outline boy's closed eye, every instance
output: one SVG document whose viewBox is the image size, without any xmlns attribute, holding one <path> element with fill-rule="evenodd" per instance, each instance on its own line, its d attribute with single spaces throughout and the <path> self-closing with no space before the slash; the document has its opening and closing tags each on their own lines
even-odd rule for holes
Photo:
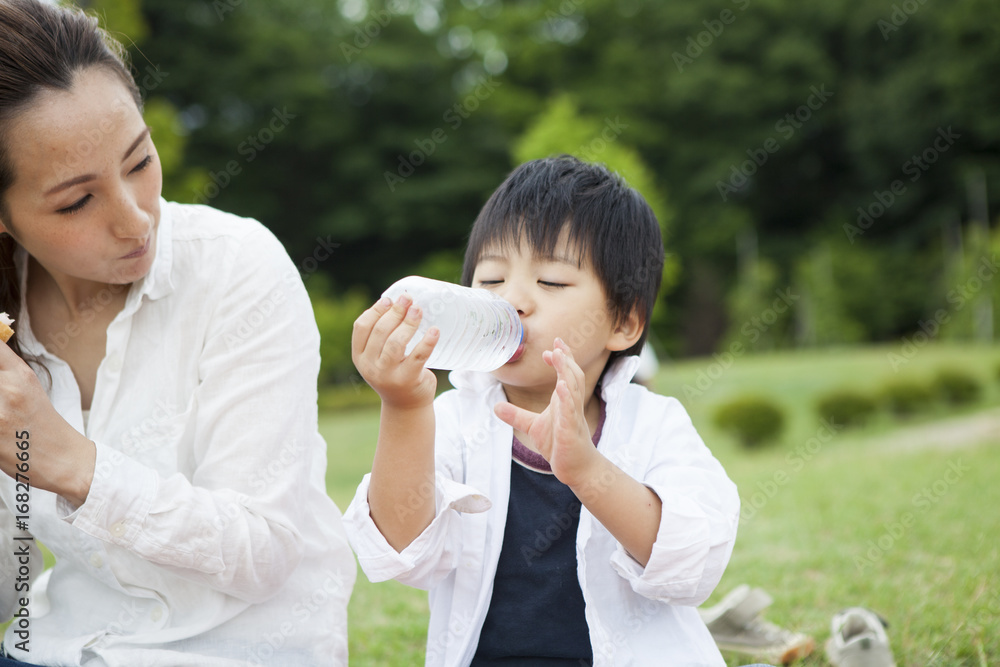
<svg viewBox="0 0 1000 667">
<path fill-rule="evenodd" d="M 559 288 L 568 287 L 568 284 L 554 281 L 542 280 L 541 279 L 537 282 L 544 287 L 551 288 Z M 479 285 L 483 287 L 488 287 L 503 284 L 504 280 L 500 279 L 498 280 L 479 280 Z"/>
</svg>

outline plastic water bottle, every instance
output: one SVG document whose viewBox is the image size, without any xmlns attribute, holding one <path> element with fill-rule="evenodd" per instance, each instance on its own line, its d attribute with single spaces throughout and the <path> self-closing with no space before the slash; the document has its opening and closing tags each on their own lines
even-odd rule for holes
<svg viewBox="0 0 1000 667">
<path fill-rule="evenodd" d="M 405 291 L 422 310 L 422 318 L 417 330 L 405 349 L 408 355 L 430 327 L 437 326 L 440 331 L 439 340 L 425 366 L 435 369 L 493 371 L 506 363 L 517 353 L 524 332 L 516 309 L 500 297 L 485 289 L 471 288 L 418 276 L 410 276 L 397 281 L 382 294 L 394 301 Z"/>
</svg>

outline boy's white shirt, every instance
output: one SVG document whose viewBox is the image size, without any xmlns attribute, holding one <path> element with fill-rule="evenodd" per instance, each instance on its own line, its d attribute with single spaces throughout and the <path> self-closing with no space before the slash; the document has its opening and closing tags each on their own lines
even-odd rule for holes
<svg viewBox="0 0 1000 667">
<path fill-rule="evenodd" d="M 581 512 L 576 541 L 579 580 L 584 597 L 595 667 L 637 665 L 725 665 L 696 608 L 716 587 L 730 558 L 737 530 L 740 503 L 735 485 L 702 441 L 680 403 L 629 382 L 639 364 L 637 356 L 618 360 L 605 373 L 601 391 L 606 404 L 606 420 L 598 447 L 615 465 L 656 492 L 662 502 L 661 522 L 647 567 L 642 568 L 584 507 Z M 502 542 L 509 498 L 512 430 L 493 414 L 493 406 L 506 397 L 499 382 L 487 373 L 453 372 L 449 378 L 456 388 L 435 399 L 436 515 L 431 524 L 400 554 L 389 545 L 372 521 L 367 500 L 370 475 L 364 477 L 345 515 L 345 527 L 362 569 L 373 582 L 393 579 L 431 592 L 426 666 L 460 667 L 471 663 L 488 609 Z M 544 535 L 528 549 L 545 549 Z"/>
</svg>

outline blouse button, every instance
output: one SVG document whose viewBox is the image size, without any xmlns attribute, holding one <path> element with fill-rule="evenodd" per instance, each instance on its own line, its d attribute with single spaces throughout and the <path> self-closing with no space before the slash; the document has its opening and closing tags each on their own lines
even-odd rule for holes
<svg viewBox="0 0 1000 667">
<path fill-rule="evenodd" d="M 100 553 L 94 552 L 90 557 L 89 561 L 92 566 L 99 569 L 103 566 L 104 562 L 103 558 Z"/>
<path fill-rule="evenodd" d="M 118 373 L 122 368 L 122 360 L 120 356 L 116 354 L 108 358 L 107 366 L 110 371 L 114 373 Z"/>
<path fill-rule="evenodd" d="M 126 531 L 125 525 L 121 522 L 117 522 L 111 526 L 110 534 L 115 537 L 119 538 L 123 536 Z"/>
</svg>

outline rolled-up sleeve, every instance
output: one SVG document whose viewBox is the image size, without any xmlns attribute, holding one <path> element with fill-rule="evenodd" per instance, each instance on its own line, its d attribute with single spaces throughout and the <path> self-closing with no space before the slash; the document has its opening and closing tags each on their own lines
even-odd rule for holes
<svg viewBox="0 0 1000 667">
<path fill-rule="evenodd" d="M 394 579 L 416 588 L 430 589 L 457 566 L 462 547 L 461 514 L 483 512 L 491 507 L 490 501 L 475 489 L 448 478 L 439 471 L 435 475 L 435 516 L 429 525 L 402 552 L 398 552 L 388 543 L 371 518 L 368 497 L 370 474 L 366 474 L 344 516 L 348 537 L 358 557 L 359 564 L 371 582 L 378 582 Z"/>
<path fill-rule="evenodd" d="M 670 398 L 663 422 L 664 427 L 657 440 L 649 467 L 640 481 L 657 494 L 662 504 L 661 517 L 651 555 L 645 567 L 633 559 L 619 543 L 611 558 L 612 567 L 627 580 L 635 592 L 645 597 L 679 605 L 697 606 L 706 600 L 719 582 L 731 555 L 737 533 L 740 503 L 736 487 L 698 435 L 686 413 L 676 400 Z"/>
</svg>

